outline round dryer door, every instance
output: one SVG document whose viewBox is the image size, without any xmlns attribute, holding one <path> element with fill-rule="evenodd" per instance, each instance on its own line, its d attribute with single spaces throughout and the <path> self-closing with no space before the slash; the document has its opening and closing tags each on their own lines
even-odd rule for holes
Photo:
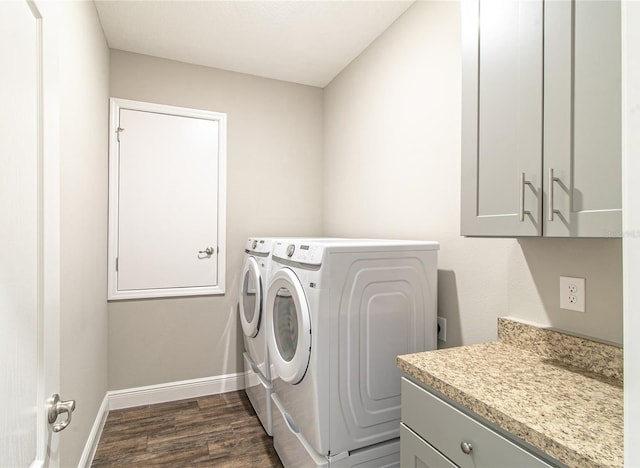
<svg viewBox="0 0 640 468">
<path fill-rule="evenodd" d="M 239 305 L 241 323 L 244 334 L 249 337 L 255 337 L 259 330 L 261 318 L 262 306 L 262 285 L 259 268 L 256 260 L 252 257 L 248 257 L 243 268 Z"/>
<path fill-rule="evenodd" d="M 269 355 L 277 375 L 286 382 L 293 384 L 300 382 L 305 375 L 311 354 L 311 328 L 308 303 L 301 283 L 293 271 L 288 268 L 282 268 L 275 273 L 270 283 L 266 298 L 267 328 Z"/>
</svg>

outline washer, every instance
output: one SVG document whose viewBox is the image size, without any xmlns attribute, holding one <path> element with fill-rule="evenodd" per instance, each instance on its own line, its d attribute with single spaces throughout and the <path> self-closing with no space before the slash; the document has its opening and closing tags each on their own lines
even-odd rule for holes
<svg viewBox="0 0 640 468">
<path fill-rule="evenodd" d="M 292 242 L 296 240 L 312 240 L 317 238 L 291 238 L 249 237 L 245 243 L 243 268 L 241 278 L 239 298 L 239 315 L 243 333 L 244 349 L 243 356 L 245 376 L 245 391 L 267 434 L 272 436 L 272 402 L 271 398 L 273 369 L 270 363 L 267 345 L 264 306 L 266 288 L 268 284 L 271 267 L 271 252 L 273 244 L 278 240 L 282 242 Z"/>
<path fill-rule="evenodd" d="M 396 355 L 435 349 L 437 330 L 436 304 L 437 294 L 437 242 L 329 239 L 308 241 L 276 241 L 273 246 L 271 271 L 265 309 L 268 348 L 272 365 L 278 375 L 273 380 L 274 423 L 273 428 L 274 446 L 285 466 L 354 466 L 361 463 L 378 466 L 399 465 L 400 395 L 400 371 L 396 366 Z"/>
<path fill-rule="evenodd" d="M 270 271 L 271 253 L 273 239 L 267 238 L 249 238 L 245 245 L 244 264 L 241 277 L 239 305 L 239 315 L 243 333 L 244 349 L 243 355 L 245 376 L 245 391 L 267 434 L 272 435 L 271 373 L 269 361 L 265 328 L 264 309 L 264 292 L 268 283 L 268 275 Z"/>
</svg>

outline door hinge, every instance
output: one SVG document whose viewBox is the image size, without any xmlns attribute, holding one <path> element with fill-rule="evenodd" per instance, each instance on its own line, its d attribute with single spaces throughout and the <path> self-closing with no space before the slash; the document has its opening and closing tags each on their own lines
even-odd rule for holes
<svg viewBox="0 0 640 468">
<path fill-rule="evenodd" d="M 115 269 L 117 273 L 119 270 L 119 257 L 116 257 L 115 262 Z"/>
<path fill-rule="evenodd" d="M 123 130 L 124 132 L 124 128 L 118 127 L 115 131 L 118 143 L 119 141 L 120 143 L 120 134 Z"/>
</svg>

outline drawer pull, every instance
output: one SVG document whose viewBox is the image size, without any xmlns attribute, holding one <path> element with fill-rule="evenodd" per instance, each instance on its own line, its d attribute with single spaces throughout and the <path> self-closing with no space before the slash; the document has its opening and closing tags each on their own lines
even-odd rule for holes
<svg viewBox="0 0 640 468">
<path fill-rule="evenodd" d="M 467 455 L 471 453 L 473 449 L 472 444 L 468 442 L 462 442 L 460 446 L 463 453 L 467 454 Z"/>
</svg>

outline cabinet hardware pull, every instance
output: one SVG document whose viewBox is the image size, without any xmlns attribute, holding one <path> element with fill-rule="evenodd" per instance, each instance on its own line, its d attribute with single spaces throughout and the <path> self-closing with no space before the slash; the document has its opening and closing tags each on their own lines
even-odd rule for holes
<svg viewBox="0 0 640 468">
<path fill-rule="evenodd" d="M 524 223 L 525 215 L 531 214 L 530 210 L 525 210 L 525 186 L 527 185 L 532 186 L 531 182 L 525 180 L 525 174 L 523 171 L 520 176 L 519 205 L 519 220 Z"/>
<path fill-rule="evenodd" d="M 549 167 L 548 188 L 548 207 L 547 205 L 548 211 L 548 221 L 554 221 L 554 214 L 559 214 L 561 211 L 554 209 L 554 182 L 559 182 L 560 180 L 559 178 L 554 176 L 554 169 Z"/>
<path fill-rule="evenodd" d="M 467 454 L 467 455 L 471 453 L 473 449 L 472 444 L 468 442 L 463 442 L 465 441 L 461 442 L 460 447 L 463 453 Z"/>
</svg>

